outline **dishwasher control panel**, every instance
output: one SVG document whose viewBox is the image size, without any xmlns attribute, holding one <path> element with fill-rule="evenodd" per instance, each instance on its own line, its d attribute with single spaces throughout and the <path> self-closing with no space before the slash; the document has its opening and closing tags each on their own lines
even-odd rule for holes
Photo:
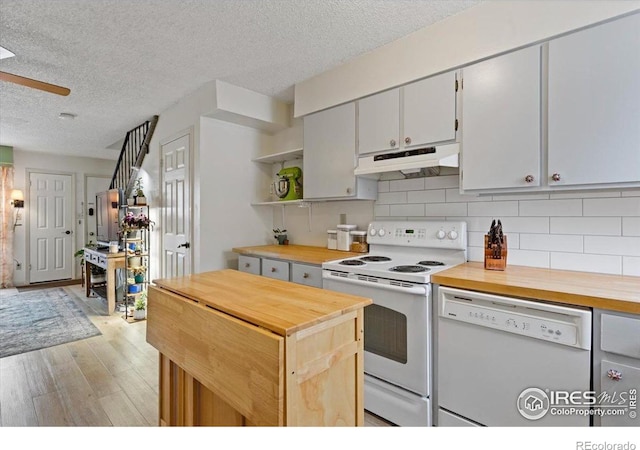
<svg viewBox="0 0 640 450">
<path fill-rule="evenodd" d="M 501 330 L 574 346 L 577 342 L 577 334 L 575 325 L 532 317 L 514 312 L 507 312 L 497 309 L 476 306 L 454 301 L 447 302 L 444 317 L 455 319 L 461 321 L 478 324 Z"/>
<path fill-rule="evenodd" d="M 583 348 L 590 348 L 591 332 L 590 311 L 497 296 L 481 293 L 470 292 L 449 288 L 439 288 L 439 317 L 467 323 L 564 345 Z"/>
</svg>

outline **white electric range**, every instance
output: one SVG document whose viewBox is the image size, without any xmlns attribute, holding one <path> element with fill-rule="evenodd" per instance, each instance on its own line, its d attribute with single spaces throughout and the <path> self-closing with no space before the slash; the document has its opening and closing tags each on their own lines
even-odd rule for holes
<svg viewBox="0 0 640 450">
<path fill-rule="evenodd" d="M 369 254 L 323 263 L 323 288 L 370 298 L 374 303 L 365 308 L 365 353 L 364 357 L 365 383 L 365 409 L 398 425 L 405 426 L 428 426 L 432 425 L 430 397 L 432 388 L 431 363 L 432 341 L 432 294 L 430 275 L 465 262 L 467 258 L 467 238 L 466 223 L 449 221 L 383 221 L 371 223 L 368 228 Z"/>
</svg>

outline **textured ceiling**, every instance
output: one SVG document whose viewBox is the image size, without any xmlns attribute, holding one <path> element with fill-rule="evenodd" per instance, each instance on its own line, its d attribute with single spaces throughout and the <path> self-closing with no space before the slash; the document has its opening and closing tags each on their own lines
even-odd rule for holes
<svg viewBox="0 0 640 450">
<path fill-rule="evenodd" d="M 17 57 L 0 60 L 0 70 L 71 88 L 71 95 L 63 97 L 0 81 L 0 144 L 23 150 L 116 159 L 120 148 L 107 148 L 123 138 L 126 132 L 209 81 L 218 79 L 292 103 L 294 84 L 474 5 L 480 1 L 367 0 L 0 0 L 0 45 L 15 53 Z M 59 120 L 61 111 L 76 114 L 76 120 Z"/>
</svg>

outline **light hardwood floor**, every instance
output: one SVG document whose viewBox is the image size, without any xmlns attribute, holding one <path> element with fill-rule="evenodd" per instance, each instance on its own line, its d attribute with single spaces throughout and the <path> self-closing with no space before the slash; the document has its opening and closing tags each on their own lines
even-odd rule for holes
<svg viewBox="0 0 640 450">
<path fill-rule="evenodd" d="M 0 424 L 4 427 L 29 426 L 156 426 L 158 422 L 158 352 L 146 342 L 146 321 L 127 323 L 120 314 L 104 315 L 107 302 L 99 298 L 85 298 L 83 286 L 73 285 L 62 288 L 73 296 L 102 334 L 86 339 L 0 359 Z M 366 412 L 365 426 L 388 426 L 386 422 Z M 10 291 L 2 290 L 0 295 L 8 295 Z"/>
</svg>

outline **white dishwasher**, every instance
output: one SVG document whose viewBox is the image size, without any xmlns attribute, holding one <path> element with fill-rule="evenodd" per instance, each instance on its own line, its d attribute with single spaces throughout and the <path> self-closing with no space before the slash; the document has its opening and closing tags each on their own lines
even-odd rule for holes
<svg viewBox="0 0 640 450">
<path fill-rule="evenodd" d="M 591 310 L 582 309 L 443 287 L 438 287 L 436 378 L 437 426 L 590 426 L 590 407 L 587 393 L 590 389 L 591 341 Z"/>
</svg>

